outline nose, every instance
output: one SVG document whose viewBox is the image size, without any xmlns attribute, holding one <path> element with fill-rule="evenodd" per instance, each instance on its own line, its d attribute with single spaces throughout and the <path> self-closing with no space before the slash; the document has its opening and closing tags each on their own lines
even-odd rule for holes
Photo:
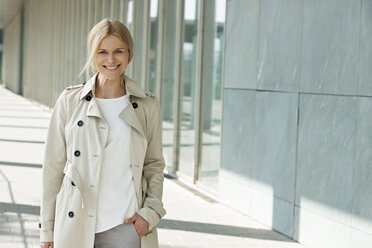
<svg viewBox="0 0 372 248">
<path fill-rule="evenodd" d="M 108 61 L 109 63 L 113 63 L 114 61 L 114 54 L 110 53 L 108 56 Z"/>
</svg>

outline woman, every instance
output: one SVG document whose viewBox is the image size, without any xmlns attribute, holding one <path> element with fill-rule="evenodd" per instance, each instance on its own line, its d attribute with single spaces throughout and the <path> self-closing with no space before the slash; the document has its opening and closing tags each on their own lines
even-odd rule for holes
<svg viewBox="0 0 372 248">
<path fill-rule="evenodd" d="M 145 93 L 138 83 L 125 76 L 124 72 L 133 57 L 133 42 L 129 30 L 119 21 L 104 19 L 93 27 L 88 37 L 88 60 L 84 69 L 88 73 L 90 69 L 97 70 L 96 74 L 83 85 L 69 87 L 64 90 L 57 100 L 51 119 L 47 137 L 43 169 L 43 176 L 40 230 L 41 247 L 74 248 L 158 247 L 156 225 L 165 214 L 162 202 L 163 177 L 164 162 L 162 154 L 161 127 L 162 119 L 158 100 L 151 93 Z"/>
</svg>

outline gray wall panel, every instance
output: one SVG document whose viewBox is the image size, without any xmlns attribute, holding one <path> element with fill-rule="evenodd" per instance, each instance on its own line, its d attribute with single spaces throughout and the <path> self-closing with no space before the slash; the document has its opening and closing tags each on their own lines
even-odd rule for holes
<svg viewBox="0 0 372 248">
<path fill-rule="evenodd" d="M 309 1 L 274 0 L 258 1 L 259 16 L 256 23 L 256 5 L 247 11 L 250 17 L 240 17 L 243 5 L 241 0 L 229 0 L 228 4 L 225 77 L 225 94 L 223 124 L 222 157 L 223 179 L 233 181 L 235 177 L 246 189 L 248 200 L 242 201 L 226 195 L 233 190 L 224 189 L 223 198 L 244 210 L 255 218 L 279 231 L 289 235 L 312 248 L 327 247 L 368 247 L 372 238 L 372 219 L 370 208 L 372 201 L 370 191 L 372 178 L 370 162 L 372 158 L 371 114 L 372 102 L 367 96 L 372 95 L 371 76 L 372 34 L 371 1 L 351 0 Z M 299 131 L 293 135 L 296 125 L 288 124 L 295 115 L 287 106 L 299 106 Z M 299 104 L 289 93 L 281 99 L 279 91 L 297 92 L 301 92 Z M 250 18 L 252 22 L 243 29 L 239 24 Z M 237 105 L 246 105 L 244 110 L 239 106 L 238 113 L 229 113 Z M 249 53 L 251 47 L 258 50 L 257 57 Z M 291 191 L 295 197 L 295 206 L 291 205 Z M 242 88 L 233 95 L 229 88 Z M 293 143 L 298 155 L 289 155 L 293 149 Z M 284 175 L 288 182 L 282 183 L 279 178 Z M 255 96 L 242 100 L 244 94 Z M 239 124 L 239 129 L 233 130 L 234 124 Z M 295 157 L 298 163 L 292 162 L 291 157 Z M 296 209 L 294 217 L 289 211 Z M 228 171 L 239 175 L 230 174 L 226 177 Z M 241 139 L 248 139 L 244 144 Z M 251 121 L 246 115 L 251 115 Z M 254 153 L 249 152 L 254 147 Z M 238 132 L 244 130 L 245 134 Z M 236 159 L 232 161 L 229 156 Z"/>
<path fill-rule="evenodd" d="M 226 89 L 224 93 L 224 120 L 229 120 L 224 122 L 222 133 L 222 144 L 221 167 L 238 174 L 242 176 L 249 176 L 251 173 L 251 166 L 254 156 L 254 133 L 255 119 L 254 121 L 255 111 L 256 93 L 253 91 L 242 90 Z"/>
<path fill-rule="evenodd" d="M 356 134 L 356 144 L 355 151 L 356 153 L 354 161 L 353 186 L 352 216 L 352 226 L 360 230 L 368 233 L 372 235 L 372 214 L 371 210 L 372 202 L 372 195 L 371 191 L 372 187 L 372 133 L 372 117 L 371 113 L 372 105 L 372 98 L 362 98 L 358 100 L 358 110 Z"/>
<path fill-rule="evenodd" d="M 372 62 L 372 48 L 371 44 L 372 36 L 372 1 L 362 1 L 361 15 L 360 40 L 360 44 L 359 57 L 360 55 L 359 64 L 359 71 L 358 92 L 357 90 L 358 95 L 367 95 L 372 96 L 372 72 L 371 68 Z"/>
<path fill-rule="evenodd" d="M 357 66 L 359 38 L 360 6 L 360 0 L 304 0 L 304 19 L 302 52 L 301 79 L 300 87 L 301 91 L 308 92 L 342 94 L 356 94 Z"/>
<path fill-rule="evenodd" d="M 297 100 L 297 94 L 278 93 L 270 92 L 257 92 L 256 99 L 256 103 L 254 137 L 254 158 L 252 166 L 252 173 L 250 176 L 256 181 L 263 182 L 272 186 L 276 196 L 291 202 L 294 195 L 294 176 L 296 157 L 296 134 L 297 126 L 296 122 Z"/>
<path fill-rule="evenodd" d="M 222 167 L 225 170 L 246 178 L 255 193 L 251 196 L 252 208 L 252 217 L 288 235 L 292 235 L 292 208 L 294 192 L 294 188 L 296 149 L 296 136 L 297 126 L 296 122 L 297 94 L 265 92 L 258 92 L 247 90 L 226 89 L 224 96 L 224 118 L 228 120 L 224 123 L 223 130 Z"/>
<path fill-rule="evenodd" d="M 353 169 L 356 120 L 356 98 L 336 96 L 301 95 L 300 102 L 300 112 L 298 146 L 298 155 L 296 195 L 296 204 L 303 208 L 310 209 L 314 212 L 327 217 L 343 224 L 350 225 L 350 217 L 352 198 L 352 177 Z"/>
<path fill-rule="evenodd" d="M 284 90 L 297 91 L 299 83 L 301 45 L 302 25 L 303 1 L 293 0 L 267 0 L 260 2 L 259 35 L 258 50 L 259 48 L 257 71 L 257 88 L 261 89 L 278 90 Z"/>
<path fill-rule="evenodd" d="M 259 0 L 235 0 L 227 2 L 227 17 L 226 37 L 229 37 L 226 41 L 225 72 L 225 87 L 232 88 L 255 88 L 257 79 L 256 73 L 257 61 L 257 31 Z"/>
<path fill-rule="evenodd" d="M 270 226 L 275 230 L 280 232 L 290 237 L 292 236 L 293 232 L 293 218 L 294 220 L 293 211 L 293 202 L 290 202 L 274 196 L 273 201 L 273 207 L 272 211 L 273 213 L 273 217 L 272 222 Z M 265 212 L 261 214 L 267 214 L 267 212 Z"/>
</svg>

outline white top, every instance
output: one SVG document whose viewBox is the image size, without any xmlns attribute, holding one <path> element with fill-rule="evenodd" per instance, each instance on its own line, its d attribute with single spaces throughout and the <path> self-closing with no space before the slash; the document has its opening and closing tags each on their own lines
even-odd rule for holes
<svg viewBox="0 0 372 248">
<path fill-rule="evenodd" d="M 137 202 L 134 185 L 132 178 L 132 171 L 130 167 L 130 134 L 131 130 L 130 126 L 121 119 L 119 115 L 128 104 L 128 97 L 126 95 L 121 97 L 110 99 L 96 98 L 108 125 L 108 139 L 103 154 L 101 167 L 100 180 L 98 192 L 97 211 L 96 233 L 104 231 L 123 223 L 125 219 L 132 217 L 138 210 Z"/>
</svg>

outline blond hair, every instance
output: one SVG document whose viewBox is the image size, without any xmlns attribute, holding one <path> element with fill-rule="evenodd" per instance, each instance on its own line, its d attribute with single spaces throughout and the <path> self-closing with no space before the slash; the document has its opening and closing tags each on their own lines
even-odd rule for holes
<svg viewBox="0 0 372 248">
<path fill-rule="evenodd" d="M 93 27 L 89 33 L 87 43 L 87 47 L 88 51 L 87 56 L 87 61 L 85 65 L 80 74 L 86 73 L 87 80 L 91 77 L 90 74 L 90 70 L 94 71 L 96 69 L 94 64 L 94 60 L 96 52 L 102 40 L 106 37 L 110 35 L 115 35 L 119 37 L 123 42 L 127 46 L 129 55 L 128 58 L 128 62 L 129 64 L 133 57 L 133 40 L 129 30 L 126 26 L 119 21 L 106 18 L 98 23 Z"/>
</svg>

